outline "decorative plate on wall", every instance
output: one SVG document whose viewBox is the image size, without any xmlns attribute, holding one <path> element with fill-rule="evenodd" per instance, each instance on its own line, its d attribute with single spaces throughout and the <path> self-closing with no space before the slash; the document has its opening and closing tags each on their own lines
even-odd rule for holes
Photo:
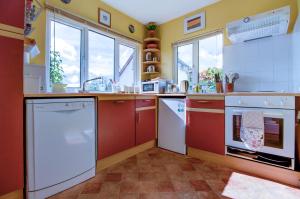
<svg viewBox="0 0 300 199">
<path fill-rule="evenodd" d="M 135 28 L 134 25 L 130 24 L 128 27 L 128 28 L 130 32 L 130 33 L 134 33 L 135 32 Z"/>
</svg>

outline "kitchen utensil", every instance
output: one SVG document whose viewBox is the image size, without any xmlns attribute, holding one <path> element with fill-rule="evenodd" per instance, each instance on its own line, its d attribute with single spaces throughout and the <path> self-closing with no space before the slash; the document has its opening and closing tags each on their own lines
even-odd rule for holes
<svg viewBox="0 0 300 199">
<path fill-rule="evenodd" d="M 147 48 L 157 48 L 158 46 L 158 44 L 151 43 L 153 44 L 147 44 Z"/>
<path fill-rule="evenodd" d="M 147 68 L 147 72 L 155 72 L 155 66 L 153 65 L 149 65 Z"/>
<path fill-rule="evenodd" d="M 189 82 L 187 80 L 183 80 L 182 82 L 181 80 L 180 87 L 180 92 L 186 93 L 188 90 L 189 86 Z"/>
<path fill-rule="evenodd" d="M 147 52 L 145 56 L 146 61 L 152 61 L 152 56 L 151 52 Z"/>
<path fill-rule="evenodd" d="M 234 73 L 230 72 L 226 74 L 226 82 L 230 83 L 234 83 L 235 80 L 239 79 L 239 74 L 238 73 Z"/>
</svg>

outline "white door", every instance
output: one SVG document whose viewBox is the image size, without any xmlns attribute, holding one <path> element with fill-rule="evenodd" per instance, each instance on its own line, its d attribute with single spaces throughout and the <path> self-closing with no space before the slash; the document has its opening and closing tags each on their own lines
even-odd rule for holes
<svg viewBox="0 0 300 199">
<path fill-rule="evenodd" d="M 159 101 L 158 134 L 158 146 L 162 148 L 182 154 L 186 154 L 185 133 L 186 115 L 185 104 L 185 100 L 183 99 L 165 98 L 161 98 Z"/>
<path fill-rule="evenodd" d="M 34 170 L 34 183 L 34 187 L 29 187 L 30 191 L 42 189 L 65 181 L 77 176 L 95 167 L 95 111 L 94 102 L 66 102 L 62 103 L 36 104 L 33 105 L 33 137 L 29 137 L 28 139 L 33 139 L 33 162 L 28 163 L 29 166 L 33 166 Z"/>
</svg>

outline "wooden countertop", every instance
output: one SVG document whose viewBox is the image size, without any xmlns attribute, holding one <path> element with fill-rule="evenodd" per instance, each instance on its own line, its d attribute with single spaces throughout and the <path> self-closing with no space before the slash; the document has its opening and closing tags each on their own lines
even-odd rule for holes
<svg viewBox="0 0 300 199">
<path fill-rule="evenodd" d="M 300 93 L 284 92 L 243 92 L 221 93 L 186 93 L 188 94 L 182 93 L 177 93 L 155 94 L 151 94 L 123 93 L 112 93 L 94 92 L 82 93 L 74 92 L 56 93 L 48 92 L 44 92 L 42 93 L 30 93 L 24 94 L 25 99 L 26 98 L 42 98 L 63 97 L 89 97 L 108 96 L 112 96 L 110 97 L 117 96 L 148 96 L 169 97 L 175 97 L 196 96 L 300 96 Z"/>
</svg>

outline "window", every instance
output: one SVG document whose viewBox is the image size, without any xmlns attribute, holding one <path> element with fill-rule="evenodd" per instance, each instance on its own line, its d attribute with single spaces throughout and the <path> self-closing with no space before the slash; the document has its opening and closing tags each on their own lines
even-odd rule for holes
<svg viewBox="0 0 300 199">
<path fill-rule="evenodd" d="M 200 83 L 212 83 L 210 82 L 215 80 L 214 79 L 213 74 L 218 73 L 222 73 L 223 61 L 223 36 L 222 34 L 218 34 L 213 36 L 205 38 L 199 40 L 199 79 Z"/>
<path fill-rule="evenodd" d="M 90 79 L 102 76 L 106 87 L 105 91 L 109 91 L 109 82 L 116 81 L 120 82 L 121 85 L 131 86 L 139 80 L 138 75 L 138 55 L 139 45 L 131 41 L 125 40 L 115 36 L 100 31 L 88 26 L 59 15 L 48 12 L 47 17 L 47 42 L 48 50 L 46 51 L 48 59 L 47 63 L 47 88 L 50 89 L 52 83 L 66 83 L 69 90 L 80 89 L 84 81 Z M 56 71 L 57 78 L 53 82 L 53 74 L 51 69 L 53 65 L 54 56 L 59 66 Z M 97 90 L 99 81 L 90 82 L 90 90 Z M 103 87 L 100 88 L 103 92 Z"/>
<path fill-rule="evenodd" d="M 57 59 L 61 59 L 62 74 L 64 78 L 62 83 L 66 84 L 70 87 L 80 87 L 81 81 L 80 82 L 81 76 L 80 78 L 81 70 L 81 44 L 82 30 L 73 27 L 62 23 L 51 21 L 51 37 L 50 48 L 52 53 L 58 52 L 56 53 Z"/>
<path fill-rule="evenodd" d="M 223 53 L 222 55 L 223 47 L 223 33 L 217 33 L 209 36 L 199 38 L 180 44 L 174 45 L 175 71 L 175 75 L 174 79 L 179 83 L 183 80 L 188 80 L 191 85 L 200 83 L 202 85 L 208 85 L 213 90 L 215 86 L 214 81 L 214 75 L 217 73 L 222 74 L 223 58 Z"/>
<path fill-rule="evenodd" d="M 189 82 L 192 82 L 193 66 L 193 44 L 186 44 L 188 45 L 179 46 L 177 50 L 177 58 L 178 78 L 178 82 L 180 82 L 183 80 L 189 80 Z"/>
<path fill-rule="evenodd" d="M 89 60 L 88 69 L 88 79 L 94 78 L 96 77 L 103 76 L 107 78 L 108 79 L 114 79 L 114 39 L 111 38 L 92 31 L 89 31 L 89 37 L 88 62 Z"/>
<path fill-rule="evenodd" d="M 132 47 L 121 44 L 119 44 L 119 56 L 118 79 L 121 84 L 131 86 L 135 83 L 135 73 L 136 57 L 135 49 Z"/>
</svg>

